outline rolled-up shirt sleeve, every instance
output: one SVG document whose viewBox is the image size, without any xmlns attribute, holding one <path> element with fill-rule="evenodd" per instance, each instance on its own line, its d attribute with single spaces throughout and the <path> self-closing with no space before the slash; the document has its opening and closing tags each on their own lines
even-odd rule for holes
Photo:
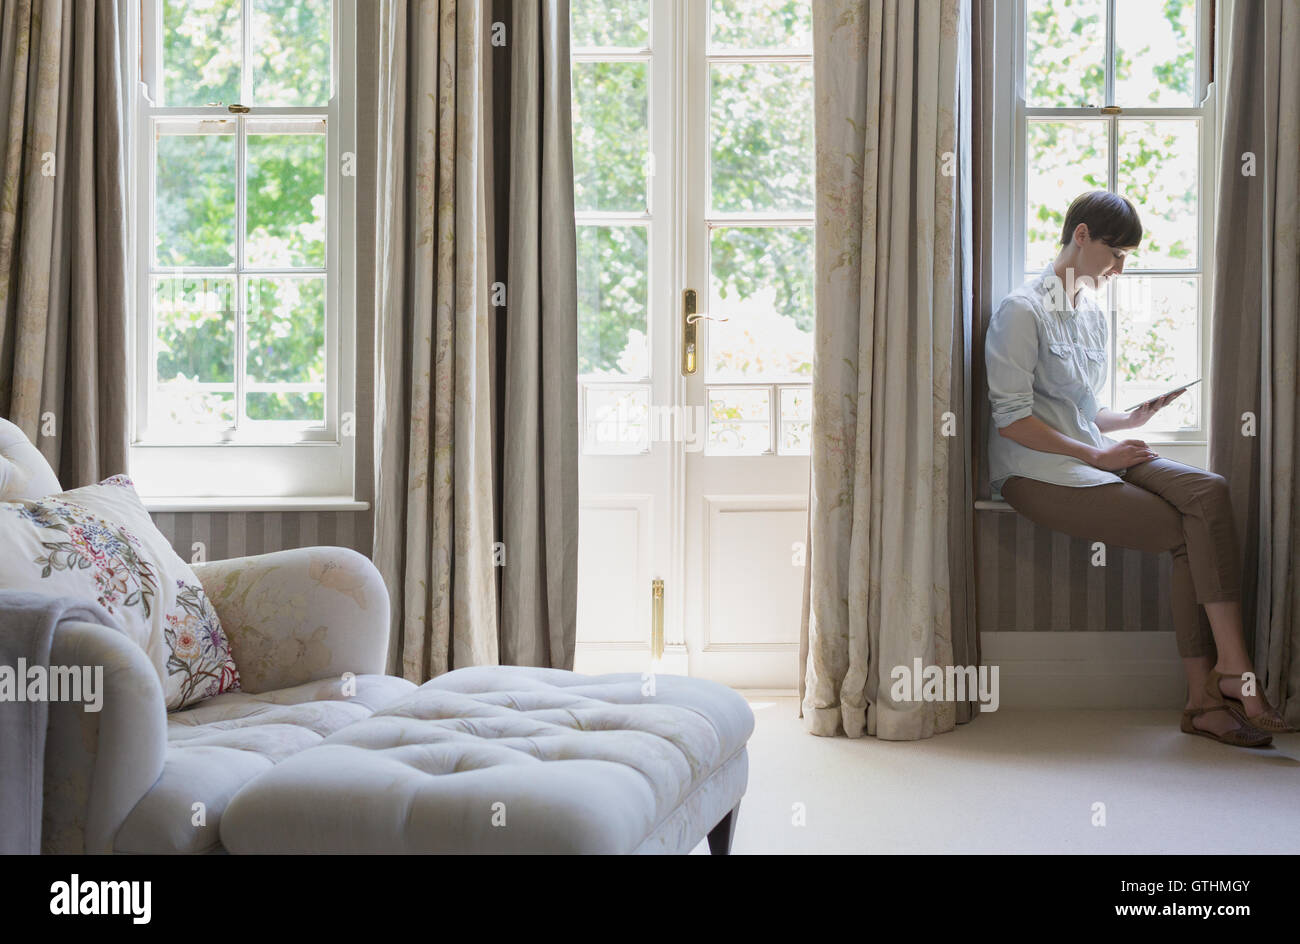
<svg viewBox="0 0 1300 944">
<path fill-rule="evenodd" d="M 1010 296 L 1001 304 L 991 320 L 985 343 L 986 374 L 993 421 L 998 428 L 1003 428 L 1031 414 L 1034 400 L 1033 381 L 1039 347 L 1036 317 L 1028 302 L 1022 298 Z"/>
</svg>

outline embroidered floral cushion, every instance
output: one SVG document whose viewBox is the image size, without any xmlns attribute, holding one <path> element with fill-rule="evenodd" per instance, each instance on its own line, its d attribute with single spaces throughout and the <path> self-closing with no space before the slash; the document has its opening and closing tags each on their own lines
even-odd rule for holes
<svg viewBox="0 0 1300 944">
<path fill-rule="evenodd" d="M 128 477 L 119 475 L 94 485 L 35 500 L 0 503 L 0 587 L 95 600 L 117 618 L 126 633 L 149 654 L 159 674 L 169 712 L 221 693 L 238 690 L 238 675 L 229 644 L 215 611 L 197 578 L 154 525 Z"/>
</svg>

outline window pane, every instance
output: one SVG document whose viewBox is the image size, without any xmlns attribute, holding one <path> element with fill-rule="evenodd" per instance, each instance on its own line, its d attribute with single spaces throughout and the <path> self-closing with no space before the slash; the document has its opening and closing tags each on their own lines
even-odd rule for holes
<svg viewBox="0 0 1300 944">
<path fill-rule="evenodd" d="M 1026 0 L 1026 50 L 1025 99 L 1028 107 L 1060 107 L 1101 106 L 1105 104 L 1105 0 Z"/>
<path fill-rule="evenodd" d="M 203 133 L 167 133 L 164 128 L 181 127 L 179 122 L 159 123 L 155 199 L 155 260 L 159 266 L 233 266 L 235 253 L 235 122 L 228 120 L 190 122 L 190 128 L 203 128 Z"/>
<path fill-rule="evenodd" d="M 1027 238 L 1025 263 L 1028 270 L 1041 269 L 1055 258 L 1059 251 L 1066 210 L 1075 197 L 1087 191 L 1107 188 L 1108 164 L 1108 130 L 1105 120 L 1082 119 L 1062 121 L 1028 120 L 1026 125 L 1027 195 Z"/>
<path fill-rule="evenodd" d="M 254 0 L 252 12 L 252 91 L 254 103 L 263 106 L 307 106 L 328 104 L 330 96 L 331 0 Z"/>
<path fill-rule="evenodd" d="M 231 104 L 239 102 L 242 56 L 240 0 L 162 0 L 162 32 L 163 48 L 161 105 L 189 106 L 213 103 Z"/>
<path fill-rule="evenodd" d="M 1197 266 L 1199 121 L 1176 120 L 1119 120 L 1119 131 L 1117 188 L 1137 202 L 1144 228 L 1142 243 L 1133 255 L 1132 266 L 1143 268 L 1180 268 Z"/>
<path fill-rule="evenodd" d="M 575 209 L 635 212 L 644 212 L 647 208 L 648 117 L 647 64 L 643 62 L 574 62 L 572 67 Z"/>
<path fill-rule="evenodd" d="M 813 207 L 813 89 L 811 65 L 784 63 L 729 63 L 711 65 L 710 156 L 710 189 L 712 210 L 720 212 L 811 212 Z"/>
<path fill-rule="evenodd" d="M 640 380 L 650 376 L 647 318 L 648 304 L 648 251 L 646 226 L 581 226 L 577 227 L 579 347 L 579 373 L 585 375 L 623 376 Z"/>
<path fill-rule="evenodd" d="M 1116 302 L 1118 315 L 1116 409 L 1124 410 L 1182 383 L 1197 379 L 1200 371 L 1198 318 L 1199 280 L 1195 278 L 1126 275 L 1116 282 Z M 1200 426 L 1200 398 L 1205 382 L 1187 391 L 1142 427 L 1143 431 L 1166 431 Z"/>
<path fill-rule="evenodd" d="M 703 322 L 707 326 L 709 378 L 778 379 L 810 376 L 812 364 L 813 290 L 813 228 L 801 227 L 722 227 L 712 230 L 710 242 L 710 316 L 730 318 L 727 323 Z"/>
<path fill-rule="evenodd" d="M 222 390 L 194 382 L 179 380 L 157 384 L 151 396 L 151 423 L 156 426 L 219 428 L 230 428 L 235 425 L 234 390 Z"/>
<path fill-rule="evenodd" d="M 325 263 L 325 171 L 326 145 L 322 122 L 279 122 L 272 125 L 248 121 L 246 160 L 247 186 L 247 231 L 245 255 L 247 265 L 269 267 L 323 267 Z M 282 132 L 286 129 L 304 133 L 259 133 L 258 127 L 275 127 Z"/>
<path fill-rule="evenodd" d="M 811 4 L 806 0 L 710 0 L 710 28 L 711 43 L 717 47 L 728 47 L 734 49 L 811 48 Z"/>
<path fill-rule="evenodd" d="M 324 391 L 298 393 L 251 391 L 246 396 L 246 415 L 249 420 L 311 421 L 322 422 L 324 411 Z"/>
<path fill-rule="evenodd" d="M 233 397 L 235 333 L 234 279 L 225 277 L 155 277 L 152 285 L 156 378 L 150 401 L 153 422 L 171 425 L 231 425 L 234 421 Z"/>
<path fill-rule="evenodd" d="M 649 0 L 620 0 L 616 4 L 605 0 L 572 0 L 570 10 L 571 48 L 594 47 L 621 47 L 644 48 L 649 45 Z"/>
<path fill-rule="evenodd" d="M 250 419 L 269 419 L 323 421 L 325 370 L 325 277 L 268 277 L 248 279 L 247 286 L 246 338 L 247 413 Z"/>
<path fill-rule="evenodd" d="M 709 432 L 706 453 L 718 455 L 757 455 L 769 452 L 771 431 L 770 392 L 768 388 L 710 388 L 709 393 Z"/>
<path fill-rule="evenodd" d="M 781 433 L 779 441 L 779 453 L 785 455 L 807 455 L 810 451 L 811 425 L 811 389 L 801 385 L 800 387 L 781 387 L 780 392 L 780 411 Z"/>
<path fill-rule="evenodd" d="M 1127 0 L 1116 7 L 1115 32 L 1115 103 L 1123 107 L 1149 106 L 1172 107 L 1196 105 L 1194 90 L 1196 30 L 1196 0 Z"/>
<path fill-rule="evenodd" d="M 589 454 L 633 454 L 646 452 L 649 448 L 649 387 L 642 385 L 612 387 L 586 387 L 584 391 L 585 398 L 584 419 L 584 451 Z"/>
</svg>

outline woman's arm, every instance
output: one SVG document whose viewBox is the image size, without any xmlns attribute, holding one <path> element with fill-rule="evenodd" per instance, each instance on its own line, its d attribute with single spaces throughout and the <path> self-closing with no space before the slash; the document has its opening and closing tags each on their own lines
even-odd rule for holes
<svg viewBox="0 0 1300 944">
<path fill-rule="evenodd" d="M 1132 413 L 1126 412 L 1118 412 L 1103 408 L 1099 410 L 1094 420 L 1095 424 L 1102 433 L 1132 428 L 1136 425 L 1133 421 Z"/>
<path fill-rule="evenodd" d="M 1126 440 L 1105 449 L 1100 449 L 1066 436 L 1031 414 L 999 429 L 999 434 L 1033 450 L 1070 456 L 1107 471 L 1118 471 L 1158 457 L 1142 440 Z"/>
<path fill-rule="evenodd" d="M 1099 450 L 1089 445 L 1062 434 L 1037 417 L 1029 415 L 999 429 L 999 434 L 1028 448 L 1043 452 L 1066 455 L 1094 465 Z"/>
<path fill-rule="evenodd" d="M 1142 427 L 1156 413 L 1185 392 L 1186 387 L 1141 404 L 1133 411 L 1117 412 L 1106 409 L 1099 410 L 1094 421 L 1101 432 Z"/>
</svg>

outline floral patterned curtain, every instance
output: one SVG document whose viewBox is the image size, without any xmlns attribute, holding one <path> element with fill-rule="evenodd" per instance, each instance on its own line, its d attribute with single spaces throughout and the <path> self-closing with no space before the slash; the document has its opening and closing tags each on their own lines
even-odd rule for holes
<svg viewBox="0 0 1300 944">
<path fill-rule="evenodd" d="M 497 662 L 571 668 L 576 634 L 577 442 L 576 252 L 568 68 L 568 4 L 564 0 L 496 5 L 484 0 L 385 0 L 380 4 L 376 278 L 376 478 L 374 559 L 389 586 L 393 607 L 389 669 L 419 682 L 451 669 Z"/>
<path fill-rule="evenodd" d="M 127 471 L 128 431 L 125 150 L 120 5 L 112 0 L 5 0 L 0 8 L 0 413 L 22 429 L 56 471 L 64 488 L 79 487 Z"/>
<path fill-rule="evenodd" d="M 1291 724 L 1300 724 L 1300 586 L 1296 566 L 1300 528 L 1298 453 L 1300 449 L 1300 192 L 1300 61 L 1293 52 L 1300 44 L 1300 4 L 1283 0 L 1228 0 L 1217 5 L 1219 54 L 1216 66 L 1221 121 L 1213 289 L 1211 363 L 1210 470 L 1229 479 L 1243 554 L 1243 623 L 1269 699 Z M 1243 157 L 1249 152 L 1257 157 L 1256 173 L 1242 173 Z"/>
<path fill-rule="evenodd" d="M 970 717 L 968 701 L 901 699 L 891 692 L 894 669 L 952 665 L 956 656 L 978 661 L 973 609 L 970 342 L 969 0 L 825 0 L 814 5 L 817 164 L 816 301 L 809 579 L 806 599 L 802 714 L 811 733 L 905 740 L 933 736 Z"/>
</svg>

